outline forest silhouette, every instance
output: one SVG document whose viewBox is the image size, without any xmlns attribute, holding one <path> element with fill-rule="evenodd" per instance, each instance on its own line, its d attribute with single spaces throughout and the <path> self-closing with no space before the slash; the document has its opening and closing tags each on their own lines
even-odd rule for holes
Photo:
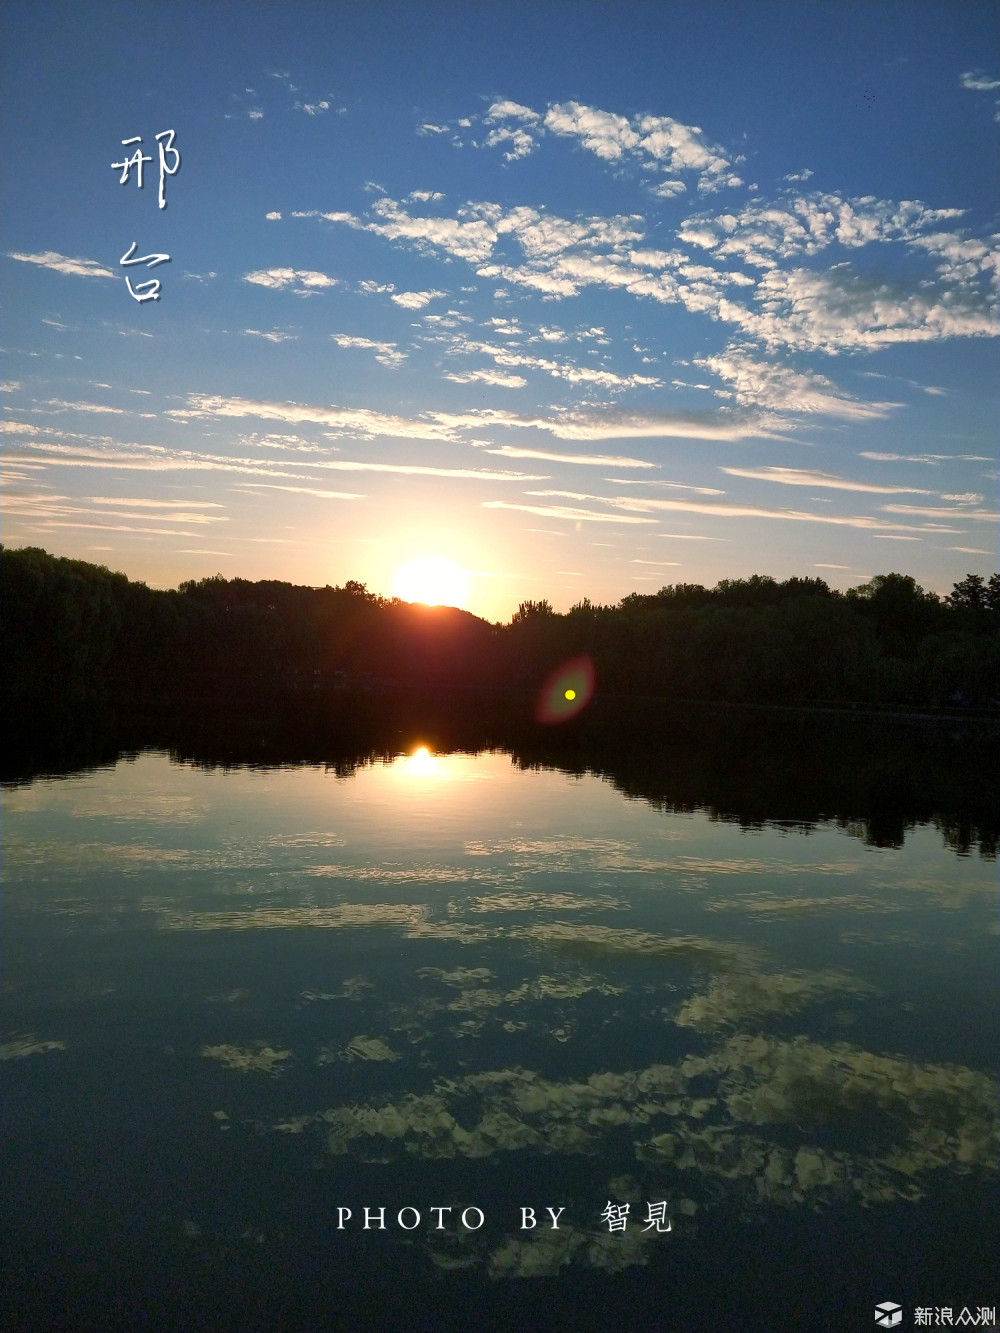
<svg viewBox="0 0 1000 1333">
<path fill-rule="evenodd" d="M 945 599 L 924 590 L 908 574 L 888 573 L 841 594 L 816 577 L 777 580 L 763 575 L 723 580 L 713 588 L 680 583 L 651 594 L 632 593 L 611 607 L 583 600 L 561 615 L 546 601 L 524 601 L 508 624 L 492 624 L 465 611 L 382 598 L 357 582 L 319 588 L 215 576 L 159 591 L 87 562 L 53 556 L 38 548 L 0 549 L 0 601 L 5 647 L 4 692 L 9 700 L 29 701 L 59 694 L 106 690 L 129 697 L 203 697 L 230 691 L 443 689 L 533 691 L 563 662 L 586 654 L 592 661 L 600 695 L 770 705 L 847 705 L 899 709 L 994 709 L 1000 692 L 1000 577 L 966 576 Z"/>
</svg>

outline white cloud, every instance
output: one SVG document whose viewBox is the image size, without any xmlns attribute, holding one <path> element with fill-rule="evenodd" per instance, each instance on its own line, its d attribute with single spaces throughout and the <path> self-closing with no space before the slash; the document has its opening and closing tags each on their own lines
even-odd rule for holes
<svg viewBox="0 0 1000 1333">
<path fill-rule="evenodd" d="M 110 269 L 96 261 L 83 258 L 71 258 L 52 251 L 39 253 L 7 252 L 8 257 L 23 262 L 32 263 L 53 271 L 69 275 L 108 278 L 114 278 L 118 276 Z"/>
<path fill-rule="evenodd" d="M 684 250 L 646 247 L 642 217 L 560 218 L 540 209 L 470 202 L 450 217 L 418 217 L 389 197 L 378 199 L 366 219 L 347 213 L 311 214 L 473 264 L 479 277 L 525 288 L 549 299 L 568 298 L 593 285 L 683 307 L 732 325 L 765 348 L 814 349 L 829 353 L 960 336 L 993 336 L 996 310 L 983 289 L 995 261 L 991 243 L 943 228 L 963 210 L 931 208 L 917 200 L 894 201 L 791 189 L 773 203 L 754 200 L 741 209 L 689 218 L 677 233 L 683 243 L 709 252 L 711 263 L 693 263 Z M 609 163 L 633 161 L 669 172 L 660 193 L 675 194 L 685 185 L 677 176 L 693 172 L 702 193 L 733 182 L 734 159 L 707 141 L 700 129 L 663 117 L 626 117 L 572 101 L 550 106 L 544 116 L 518 103 L 497 99 L 481 122 L 490 127 L 485 143 L 513 145 L 515 134 L 526 134 L 525 150 L 541 132 L 575 139 Z M 728 352 L 715 360 L 715 371 L 730 381 L 736 401 L 785 411 L 826 413 L 849 421 L 885 416 L 895 404 L 861 402 L 818 375 L 805 374 Z M 919 277 L 894 285 L 839 264 L 826 272 L 780 266 L 789 258 L 814 256 L 835 245 L 851 250 L 892 241 L 932 260 L 939 282 Z M 735 260 L 764 271 L 759 277 L 718 267 L 719 260 Z M 608 388 L 616 382 L 611 371 L 597 370 L 588 382 Z M 554 365 L 536 367 L 563 379 L 571 376 Z M 414 190 L 409 199 L 428 202 L 432 192 Z M 812 173 L 800 171 L 788 179 L 796 187 Z M 752 301 L 739 300 L 740 288 L 754 288 Z M 617 385 L 640 383 L 635 377 L 618 376 Z M 407 308 L 408 293 L 399 293 L 396 302 Z"/>
<path fill-rule="evenodd" d="M 481 369 L 457 373 L 446 373 L 443 378 L 458 383 L 469 383 L 480 382 L 507 388 L 520 388 L 525 386 L 527 382 L 522 376 L 505 373 L 499 370 Z"/>
<path fill-rule="evenodd" d="M 257 432 L 243 433 L 238 438 L 240 444 L 249 447 L 261 447 L 298 452 L 317 452 L 321 450 L 325 451 L 326 447 L 311 443 L 299 436 L 286 434 L 272 433 L 261 434 Z"/>
<path fill-rule="evenodd" d="M 517 318 L 510 318 L 492 317 L 487 322 L 497 333 L 514 338 L 525 336 L 526 331 L 519 323 Z"/>
<path fill-rule="evenodd" d="M 518 268 L 501 265 L 488 265 L 477 270 L 479 276 L 486 277 L 500 278 L 532 289 L 550 297 L 565 297 L 578 295 L 579 284 L 567 278 L 556 276 L 545 268 Z M 496 299 L 504 299 L 508 294 L 504 289 L 498 288 L 494 294 Z"/>
<path fill-rule="evenodd" d="M 163 472 L 172 471 L 221 471 L 310 480 L 299 473 L 279 471 L 265 461 L 203 454 L 180 450 L 168 450 L 159 446 L 119 445 L 113 442 L 95 447 L 35 440 L 21 442 L 21 448 L 30 451 L 21 455 L 8 455 L 7 462 L 64 467 Z"/>
<path fill-rule="evenodd" d="M 679 540 L 712 541 L 729 541 L 729 538 L 723 538 L 698 534 L 685 534 L 666 532 L 660 532 L 655 536 Z"/>
<path fill-rule="evenodd" d="M 117 521 L 127 519 L 148 521 L 152 519 L 174 523 L 207 523 L 227 521 L 225 515 L 211 515 L 192 511 L 189 506 L 186 510 L 180 510 L 171 505 L 158 505 L 153 501 L 120 499 L 100 499 L 95 502 L 122 511 L 118 513 L 94 513 L 88 508 L 86 499 L 81 503 L 71 503 L 68 496 L 36 494 L 7 495 L 4 500 L 4 511 L 47 522 L 59 521 L 63 526 L 81 526 L 73 516 L 82 515 L 86 517 L 88 527 L 96 519 Z M 153 507 L 162 511 L 152 515 L 145 511 Z M 72 519 L 72 523 L 64 523 L 68 519 Z M 177 505 L 186 504 L 181 500 Z"/>
<path fill-rule="evenodd" d="M 421 318 L 423 323 L 434 332 L 438 329 L 451 329 L 456 328 L 463 323 L 474 323 L 473 317 L 450 309 L 445 313 L 424 314 Z M 428 341 L 438 341 L 441 339 L 428 339 Z"/>
<path fill-rule="evenodd" d="M 363 337 L 340 334 L 330 334 L 331 338 L 341 347 L 351 349 L 355 348 L 373 350 L 377 362 L 395 369 L 407 358 L 407 353 L 399 351 L 396 344 L 378 341 Z"/>
<path fill-rule="evenodd" d="M 254 418 L 295 423 L 311 423 L 369 437 L 380 436 L 426 439 L 455 440 L 454 429 L 442 420 L 431 418 L 409 418 L 363 408 L 344 408 L 333 406 L 317 406 L 292 402 L 280 403 L 214 395 L 193 394 L 188 396 L 189 407 L 169 410 L 166 415 L 173 418 Z"/>
<path fill-rule="evenodd" d="M 319 498 L 326 498 L 342 500 L 353 500 L 367 498 L 363 495 L 356 493 L 344 493 L 307 487 L 268 483 L 241 483 L 236 489 L 247 491 L 253 491 L 265 489 L 305 494 Z"/>
<path fill-rule="evenodd" d="M 503 482 L 541 480 L 546 478 L 510 471 L 497 471 L 463 468 L 447 468 L 419 465 L 390 464 L 361 461 L 338 460 L 313 463 L 308 465 L 333 470 L 356 472 L 370 472 L 416 476 L 429 476 Z"/>
<path fill-rule="evenodd" d="M 656 502 L 634 501 L 630 498 L 608 497 L 586 493 L 580 493 L 563 490 L 546 490 L 529 491 L 525 493 L 532 497 L 542 498 L 565 499 L 610 505 L 627 510 L 648 511 L 656 507 Z M 723 492 L 709 492 L 715 494 L 720 494 Z"/>
<path fill-rule="evenodd" d="M 644 460 L 618 456 L 568 454 L 505 445 L 494 448 L 488 448 L 484 451 L 492 454 L 518 458 L 532 458 L 545 461 L 606 467 L 619 467 L 649 469 L 657 465 Z"/>
<path fill-rule="evenodd" d="M 48 428 L 38 427 L 32 424 L 8 419 L 3 419 L 0 423 L 0 433 L 11 434 L 45 434 L 54 433 Z"/>
<path fill-rule="evenodd" d="M 60 400 L 50 400 L 45 406 L 58 410 L 68 410 L 91 413 L 121 415 L 132 415 L 123 409 L 111 406 L 94 404 L 87 402 L 67 402 Z"/>
<path fill-rule="evenodd" d="M 645 166 L 655 166 L 672 176 L 691 171 L 698 175 L 698 190 L 703 193 L 713 192 L 726 186 L 740 186 L 743 182 L 732 170 L 732 163 L 721 148 L 709 144 L 700 128 L 686 125 L 669 117 L 647 116 L 629 118 L 571 101 L 549 107 L 544 120 L 545 128 L 554 134 L 578 138 L 583 146 L 605 161 L 617 163 L 632 157 Z"/>
<path fill-rule="evenodd" d="M 93 504 L 105 505 L 115 507 L 143 507 L 161 509 L 192 509 L 223 508 L 224 506 L 217 502 L 191 500 L 139 498 L 131 497 L 83 497 Z"/>
<path fill-rule="evenodd" d="M 714 488 L 710 488 L 687 484 L 672 482 L 660 479 L 641 479 L 608 477 L 603 480 L 611 484 L 618 485 L 649 486 L 657 486 L 668 489 L 679 489 L 707 495 L 724 495 L 725 491 Z"/>
<path fill-rule="evenodd" d="M 593 285 L 625 290 L 635 297 L 647 296 L 662 303 L 682 303 L 690 310 L 716 314 L 724 290 L 732 285 L 753 286 L 753 280 L 740 273 L 716 270 L 706 266 L 680 265 L 677 273 L 650 272 L 645 262 L 652 252 L 634 251 L 631 255 L 609 238 L 609 253 L 581 253 L 567 247 L 564 253 L 540 256 L 521 265 L 505 264 L 484 265 L 477 270 L 479 276 L 501 278 L 509 282 L 536 290 L 554 298 L 577 295 L 583 287 Z"/>
<path fill-rule="evenodd" d="M 958 461 L 993 462 L 988 456 L 968 455 L 901 455 L 894 453 L 887 453 L 864 451 L 859 456 L 868 459 L 878 461 L 903 462 L 913 462 L 937 466 L 941 461 Z"/>
<path fill-rule="evenodd" d="M 736 159 L 730 159 L 722 149 L 709 143 L 700 128 L 687 125 L 668 117 L 645 115 L 631 118 L 574 101 L 549 105 L 544 114 L 509 99 L 496 99 L 481 119 L 488 132 L 476 147 L 503 147 L 506 160 L 513 161 L 530 154 L 544 135 L 577 139 L 582 146 L 606 162 L 618 165 L 628 162 L 667 173 L 673 178 L 664 182 L 654 191 L 662 197 L 671 197 L 687 189 L 683 182 L 675 178 L 682 173 L 694 173 L 701 194 L 744 184 L 733 168 Z M 472 125 L 471 117 L 446 125 L 424 124 L 417 129 L 420 134 L 453 134 L 453 142 L 457 147 L 468 141 L 457 132 Z"/>
<path fill-rule="evenodd" d="M 930 491 L 913 487 L 889 486 L 853 481 L 815 470 L 774 467 L 767 466 L 754 469 L 744 469 L 724 466 L 719 469 L 729 475 L 790 485 L 833 489 L 880 494 L 934 494 Z"/>
<path fill-rule="evenodd" d="M 569 519 L 573 521 L 606 522 L 641 524 L 656 522 L 652 519 L 602 513 L 569 507 L 553 506 L 538 506 L 500 501 L 483 501 L 482 507 L 487 508 L 513 510 L 531 513 L 539 516 Z"/>
<path fill-rule="evenodd" d="M 298 336 L 290 333 L 272 330 L 273 331 L 264 331 L 253 329 L 243 329 L 244 335 L 259 337 L 273 343 L 279 343 L 291 340 L 296 340 Z"/>
<path fill-rule="evenodd" d="M 900 524 L 867 515 L 850 515 L 816 514 L 784 508 L 774 508 L 733 502 L 713 503 L 690 500 L 638 499 L 630 497 L 613 497 L 602 502 L 631 511 L 645 512 L 654 511 L 687 512 L 726 518 L 739 517 L 759 517 L 786 521 L 811 522 L 873 530 L 919 531 L 925 529 L 927 525 Z M 919 514 L 918 510 L 908 510 L 903 507 L 883 506 L 885 511 Z"/>
<path fill-rule="evenodd" d="M 33 441 L 20 443 L 25 454 L 8 455 L 7 464 L 45 464 L 53 466 L 162 472 L 175 471 L 218 471 L 261 476 L 269 482 L 279 479 L 310 483 L 317 480 L 306 473 L 286 470 L 265 459 L 232 458 L 150 446 L 112 444 L 93 447 Z M 297 467 L 348 472 L 364 472 L 466 479 L 493 482 L 522 482 L 547 480 L 544 476 L 513 471 L 381 463 L 365 460 L 310 460 L 296 459 Z M 202 516 L 186 514 L 186 521 L 204 521 Z M 196 509 L 210 506 L 195 504 Z"/>
<path fill-rule="evenodd" d="M 537 147 L 537 140 L 528 132 L 522 128 L 498 127 L 490 132 L 485 141 L 487 147 L 505 146 L 504 157 L 506 161 L 514 161 L 527 156 Z"/>
<path fill-rule="evenodd" d="M 599 411 L 573 411 L 548 417 L 540 416 L 491 413 L 488 420 L 495 424 L 515 426 L 533 426 L 566 440 L 585 440 L 657 438 L 732 440 L 773 435 L 773 423 L 759 414 L 720 411 L 707 413 L 661 412 L 618 409 L 607 409 Z M 464 424 L 475 425 L 475 414 L 464 419 Z"/>
<path fill-rule="evenodd" d="M 485 123 L 493 123 L 508 119 L 517 119 L 530 124 L 537 124 L 541 118 L 539 114 L 530 108 L 511 100 L 501 100 L 493 103 L 488 110 L 484 118 Z"/>
<path fill-rule="evenodd" d="M 763 362 L 742 349 L 728 348 L 722 354 L 694 360 L 694 364 L 710 370 L 733 386 L 733 392 L 738 402 L 797 413 L 822 414 L 857 421 L 884 417 L 900 404 L 885 402 L 862 402 L 841 391 L 827 378 L 819 374 L 797 372 L 786 366 Z"/>
<path fill-rule="evenodd" d="M 712 251 L 718 257 L 730 257 L 761 268 L 773 268 L 779 260 L 801 255 L 812 256 L 835 243 L 854 249 L 874 242 L 911 241 L 929 229 L 963 214 L 961 209 L 932 209 L 918 201 L 891 202 L 870 196 L 848 199 L 835 193 L 796 194 L 772 203 L 753 202 L 736 212 L 694 215 L 682 224 L 677 233 L 680 240 Z"/>
<path fill-rule="evenodd" d="M 46 519 L 43 525 L 33 530 L 43 532 L 54 529 L 78 529 L 108 531 L 128 533 L 137 535 L 178 536 L 197 537 L 198 533 L 184 530 L 172 529 L 141 528 L 119 524 L 106 524 L 84 521 L 67 521 Z"/>
<path fill-rule="evenodd" d="M 407 310 L 418 310 L 427 305 L 430 301 L 444 297 L 448 293 L 438 290 L 430 290 L 426 291 L 416 291 L 396 292 L 390 298 L 394 303 Z"/>
<path fill-rule="evenodd" d="M 472 339 L 463 334 L 452 336 L 449 349 L 452 354 L 480 354 L 488 356 L 499 366 L 538 369 L 553 377 L 573 383 L 594 384 L 606 389 L 622 389 L 638 387 L 661 387 L 662 381 L 654 377 L 638 375 L 621 375 L 611 371 L 565 361 L 561 362 L 521 352 L 510 344 L 499 345 Z"/>
<path fill-rule="evenodd" d="M 272 221 L 281 220 L 282 216 L 281 211 L 270 211 L 265 216 L 265 220 Z"/>
<path fill-rule="evenodd" d="M 910 515 L 934 518 L 942 517 L 944 518 L 995 522 L 1000 519 L 1000 513 L 995 511 L 965 508 L 921 507 L 897 504 L 882 506 L 883 511 L 903 515 Z"/>
<path fill-rule="evenodd" d="M 330 221 L 345 223 L 356 228 L 380 234 L 392 240 L 411 240 L 420 251 L 433 247 L 459 258 L 479 263 L 489 257 L 496 239 L 496 232 L 488 220 L 481 216 L 467 222 L 453 218 L 415 217 L 404 211 L 402 206 L 389 198 L 376 200 L 372 210 L 381 220 L 364 223 L 350 214 L 332 213 L 321 215 Z"/>
<path fill-rule="evenodd" d="M 634 215 L 592 216 L 572 220 L 553 215 L 525 206 L 518 206 L 503 214 L 498 214 L 495 220 L 498 233 L 511 233 L 516 237 L 527 258 L 534 259 L 557 255 L 577 246 L 591 252 L 599 247 L 614 247 L 643 240 L 642 219 Z"/>
<path fill-rule="evenodd" d="M 375 219 L 366 221 L 348 213 L 297 213 L 292 216 L 315 217 L 412 243 L 419 252 L 438 250 L 475 265 L 478 276 L 515 283 L 554 298 L 576 295 L 584 286 L 599 285 L 666 302 L 682 302 L 690 309 L 716 314 L 724 292 L 733 286 L 753 286 L 753 279 L 739 272 L 691 264 L 680 250 L 668 252 L 639 248 L 644 238 L 643 219 L 634 215 L 567 219 L 522 205 L 506 211 L 498 204 L 483 202 L 465 205 L 454 217 L 414 217 L 395 201 L 383 197 L 372 207 Z M 506 257 L 496 252 L 509 238 L 522 254 Z M 668 265 L 677 272 L 661 271 Z"/>
<path fill-rule="evenodd" d="M 1000 88 L 1000 79 L 994 79 L 977 70 L 964 72 L 960 77 L 961 86 L 966 89 L 977 91 L 992 91 Z"/>
<path fill-rule="evenodd" d="M 940 259 L 936 269 L 943 279 L 954 284 L 972 283 L 983 274 L 995 275 L 997 267 L 996 237 L 990 237 L 991 244 L 978 239 L 963 237 L 953 232 L 937 232 L 913 238 L 910 245 L 924 250 Z"/>
<path fill-rule="evenodd" d="M 950 337 L 996 336 L 996 312 L 987 298 L 974 293 L 920 289 L 911 293 L 874 277 L 863 275 L 845 263 L 824 272 L 801 269 L 768 271 L 757 286 L 756 299 L 759 309 L 754 311 L 723 298 L 718 301 L 716 317 L 737 325 L 746 333 L 767 345 L 820 350 L 832 354 L 842 350 L 876 349 L 898 343 L 931 341 Z"/>
<path fill-rule="evenodd" d="M 724 518 L 753 517 L 803 522 L 814 522 L 876 531 L 909 532 L 925 530 L 928 525 L 899 524 L 883 519 L 862 515 L 822 515 L 782 508 L 772 508 L 742 503 L 725 502 L 721 503 L 690 500 L 670 500 L 624 497 L 606 497 L 562 491 L 529 491 L 530 496 L 564 498 L 595 502 L 631 512 L 645 513 L 663 511 L 693 513 Z M 957 529 L 935 528 L 936 531 L 958 531 Z M 677 537 L 681 534 L 657 534 Z"/>
<path fill-rule="evenodd" d="M 225 515 L 207 515 L 196 513 L 159 513 L 154 516 L 140 510 L 108 514 L 100 513 L 94 517 L 105 519 L 155 520 L 177 523 L 208 523 L 228 521 Z M 42 515 L 46 522 L 52 522 L 57 526 L 100 526 L 89 519 L 86 524 L 75 521 L 71 523 L 61 521 L 54 523 L 60 513 L 71 514 L 75 513 L 88 514 L 88 510 L 78 507 L 68 506 L 50 517 L 47 513 Z M 185 533 L 184 535 L 194 536 L 194 533 Z M 170 530 L 155 530 L 162 533 Z"/>
<path fill-rule="evenodd" d="M 244 275 L 244 281 L 272 290 L 281 290 L 290 289 L 297 295 L 312 295 L 337 285 L 338 279 L 330 277 L 324 273 L 310 270 L 297 270 L 289 268 L 274 268 L 266 270 L 257 270 Z"/>
</svg>

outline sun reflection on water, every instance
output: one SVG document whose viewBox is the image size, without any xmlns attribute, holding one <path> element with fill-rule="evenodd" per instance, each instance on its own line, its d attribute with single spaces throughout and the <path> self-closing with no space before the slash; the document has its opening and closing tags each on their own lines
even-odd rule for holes
<svg viewBox="0 0 1000 1333">
<path fill-rule="evenodd" d="M 419 744 L 410 753 L 400 756 L 393 764 L 393 769 L 406 779 L 423 780 L 446 780 L 451 776 L 447 762 L 442 760 L 427 745 Z"/>
</svg>

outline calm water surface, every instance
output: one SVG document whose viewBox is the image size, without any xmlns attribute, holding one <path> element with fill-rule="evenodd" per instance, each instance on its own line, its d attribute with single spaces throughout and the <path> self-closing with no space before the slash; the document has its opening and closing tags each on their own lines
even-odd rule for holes
<svg viewBox="0 0 1000 1333">
<path fill-rule="evenodd" d="M 450 1327 L 869 1329 L 877 1301 L 899 1301 L 911 1328 L 916 1307 L 995 1307 L 997 909 L 995 862 L 950 850 L 935 827 L 916 827 L 898 849 L 875 849 L 849 828 L 771 824 L 751 831 L 698 814 L 665 814 L 594 777 L 518 767 L 507 754 L 415 754 L 341 775 L 318 766 L 202 770 L 151 752 L 107 770 L 23 785 L 5 793 L 4 1068 L 8 1099 L 7 1234 L 13 1257 L 9 1327 L 289 1329 Z M 365 1209 L 385 1208 L 386 1230 L 363 1229 Z M 521 1208 L 533 1208 L 540 1225 L 521 1231 Z"/>
</svg>

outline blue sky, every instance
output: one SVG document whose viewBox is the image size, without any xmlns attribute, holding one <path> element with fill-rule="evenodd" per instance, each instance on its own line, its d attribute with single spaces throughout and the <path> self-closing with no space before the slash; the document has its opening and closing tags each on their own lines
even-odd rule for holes
<svg viewBox="0 0 1000 1333">
<path fill-rule="evenodd" d="M 503 620 L 525 599 L 614 602 L 632 591 L 760 573 L 822 577 L 842 588 L 895 569 L 942 593 L 967 573 L 996 569 L 998 7 L 992 3 L 770 3 L 400 3 L 5 4 L 2 15 L 2 244 L 5 542 L 95 561 L 161 587 L 217 572 L 319 585 L 357 579 L 388 595 L 407 560 L 433 554 L 466 571 L 465 606 Z M 159 209 L 157 134 L 170 129 L 182 157 Z M 143 190 L 115 169 L 137 135 L 147 156 Z M 134 301 L 125 278 L 161 281 L 160 300 Z M 134 241 L 133 257 L 169 254 L 156 268 L 121 265 Z"/>
</svg>

